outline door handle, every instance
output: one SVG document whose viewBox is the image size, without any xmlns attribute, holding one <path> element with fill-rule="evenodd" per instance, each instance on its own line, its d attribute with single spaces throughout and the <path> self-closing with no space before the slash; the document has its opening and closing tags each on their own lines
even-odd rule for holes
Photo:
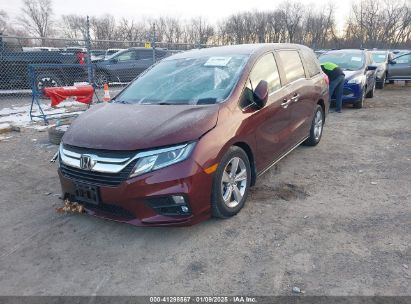
<svg viewBox="0 0 411 304">
<path fill-rule="evenodd" d="M 287 108 L 288 106 L 292 101 L 291 99 L 284 99 L 282 103 L 281 104 L 281 105 L 283 108 Z"/>
<path fill-rule="evenodd" d="M 299 94 L 295 94 L 291 99 L 291 101 L 296 102 L 300 101 L 299 100 L 300 95 Z"/>
</svg>

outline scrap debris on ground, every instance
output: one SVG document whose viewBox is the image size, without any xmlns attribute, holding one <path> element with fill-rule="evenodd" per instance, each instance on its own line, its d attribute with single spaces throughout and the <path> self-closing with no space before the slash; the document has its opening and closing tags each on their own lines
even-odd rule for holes
<svg viewBox="0 0 411 304">
<path fill-rule="evenodd" d="M 64 203 L 64 205 L 65 206 L 56 208 L 57 213 L 61 214 L 66 213 L 76 214 L 77 213 L 83 213 L 85 212 L 84 207 L 80 204 L 76 202 L 70 202 L 69 200 L 65 200 Z"/>
</svg>

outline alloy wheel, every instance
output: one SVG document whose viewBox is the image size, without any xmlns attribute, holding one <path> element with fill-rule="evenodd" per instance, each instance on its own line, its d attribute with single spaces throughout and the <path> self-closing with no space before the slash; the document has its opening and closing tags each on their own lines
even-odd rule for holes
<svg viewBox="0 0 411 304">
<path fill-rule="evenodd" d="M 323 119 L 321 111 L 317 111 L 315 116 L 314 123 L 314 132 L 315 140 L 318 141 L 321 136 L 322 131 L 323 127 Z"/>
<path fill-rule="evenodd" d="M 227 164 L 224 169 L 222 176 L 221 183 L 221 192 L 223 200 L 226 206 L 230 208 L 234 208 L 240 204 L 245 193 L 247 185 L 247 168 L 244 161 L 239 157 L 233 157 Z"/>
<path fill-rule="evenodd" d="M 96 72 L 95 77 L 95 83 L 97 87 L 101 88 L 105 85 L 103 84 L 108 84 L 108 78 L 106 74 L 102 72 Z"/>
</svg>

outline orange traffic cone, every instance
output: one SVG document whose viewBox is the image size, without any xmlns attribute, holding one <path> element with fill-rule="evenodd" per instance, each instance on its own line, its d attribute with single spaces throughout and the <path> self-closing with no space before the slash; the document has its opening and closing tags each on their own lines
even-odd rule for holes
<svg viewBox="0 0 411 304">
<path fill-rule="evenodd" d="M 111 100 L 109 89 L 108 84 L 105 83 L 103 87 L 104 90 L 104 94 L 103 101 L 106 101 L 107 102 Z"/>
</svg>

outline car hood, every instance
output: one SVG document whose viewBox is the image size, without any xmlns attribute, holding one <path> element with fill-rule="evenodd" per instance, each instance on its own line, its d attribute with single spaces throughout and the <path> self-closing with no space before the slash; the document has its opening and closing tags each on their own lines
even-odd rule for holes
<svg viewBox="0 0 411 304">
<path fill-rule="evenodd" d="M 116 150 L 138 150 L 178 144 L 197 139 L 211 129 L 215 127 L 218 117 L 219 105 L 200 106 L 196 105 L 138 105 L 126 104 L 107 103 L 96 105 L 78 117 L 64 135 L 62 140 L 64 144 L 93 149 Z"/>
<path fill-rule="evenodd" d="M 345 70 L 343 71 L 345 75 L 345 82 L 347 82 L 352 79 L 358 76 L 363 75 L 363 71 L 361 70 L 351 71 Z"/>
</svg>

